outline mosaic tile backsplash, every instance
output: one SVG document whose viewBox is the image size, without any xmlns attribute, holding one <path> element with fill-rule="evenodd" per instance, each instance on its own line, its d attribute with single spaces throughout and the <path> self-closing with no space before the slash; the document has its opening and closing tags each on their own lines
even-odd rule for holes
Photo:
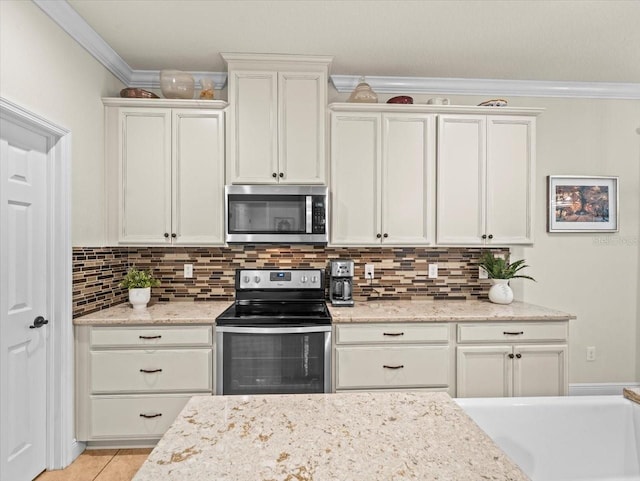
<svg viewBox="0 0 640 481">
<path fill-rule="evenodd" d="M 160 286 L 152 289 L 152 301 L 193 301 L 232 300 L 234 296 L 234 275 L 237 268 L 321 268 L 326 270 L 331 259 L 353 259 L 355 263 L 354 296 L 355 301 L 424 298 L 458 300 L 487 298 L 489 286 L 487 280 L 478 280 L 478 263 L 484 250 L 480 248 L 396 247 L 344 248 L 319 246 L 278 246 L 244 245 L 227 247 L 123 247 L 86 248 L 78 247 L 73 249 L 73 312 L 76 317 L 119 304 L 127 301 L 127 291 L 117 286 L 129 266 L 152 271 L 161 282 Z M 364 266 L 369 263 L 375 264 L 375 278 L 371 284 L 364 277 Z M 438 263 L 438 279 L 429 279 L 427 275 L 429 263 Z M 193 264 L 193 278 L 183 279 L 183 267 L 186 263 Z M 508 248 L 491 250 L 508 254 Z"/>
</svg>

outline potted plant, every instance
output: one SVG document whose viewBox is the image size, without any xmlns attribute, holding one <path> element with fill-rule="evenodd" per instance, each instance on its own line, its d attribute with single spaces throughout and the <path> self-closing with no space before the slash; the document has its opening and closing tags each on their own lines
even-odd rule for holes
<svg viewBox="0 0 640 481">
<path fill-rule="evenodd" d="M 128 271 L 121 283 L 118 285 L 129 290 L 129 301 L 132 305 L 134 309 L 145 309 L 150 299 L 150 295 L 151 287 L 157 287 L 160 283 L 152 274 L 150 271 L 139 270 L 132 266 Z"/>
<path fill-rule="evenodd" d="M 504 258 L 495 256 L 491 251 L 486 251 L 480 259 L 480 266 L 485 269 L 491 282 L 492 286 L 489 291 L 489 298 L 491 302 L 502 304 L 510 304 L 513 300 L 513 292 L 509 285 L 509 279 L 522 278 L 536 281 L 530 276 L 525 275 L 518 273 L 523 269 L 528 267 L 523 259 L 512 262 L 511 264 L 508 253 Z"/>
</svg>

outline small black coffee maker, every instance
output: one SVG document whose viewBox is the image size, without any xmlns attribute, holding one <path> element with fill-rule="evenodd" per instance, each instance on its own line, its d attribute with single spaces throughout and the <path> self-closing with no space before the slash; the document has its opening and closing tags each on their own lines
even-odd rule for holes
<svg viewBox="0 0 640 481">
<path fill-rule="evenodd" d="M 339 259 L 330 261 L 330 292 L 329 297 L 332 305 L 337 306 L 354 306 L 353 293 L 354 260 L 341 260 Z"/>
</svg>

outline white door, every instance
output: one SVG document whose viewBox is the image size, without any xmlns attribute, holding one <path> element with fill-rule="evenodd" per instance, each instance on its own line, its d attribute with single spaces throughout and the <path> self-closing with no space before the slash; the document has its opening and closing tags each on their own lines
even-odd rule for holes
<svg viewBox="0 0 640 481">
<path fill-rule="evenodd" d="M 429 245 L 432 241 L 432 217 L 435 213 L 432 209 L 432 192 L 435 187 L 434 168 L 435 146 L 435 115 L 395 114 L 387 114 L 383 116 L 382 137 L 383 148 L 382 173 L 382 227 L 383 233 L 382 242 L 386 244 Z"/>
<path fill-rule="evenodd" d="M 282 175 L 279 179 L 279 183 L 298 184 L 325 184 L 325 140 L 327 76 L 320 72 L 280 72 L 278 76 L 278 133 L 279 171 Z"/>
<path fill-rule="evenodd" d="M 486 148 L 485 144 L 486 116 L 460 115 L 440 115 L 438 119 L 437 190 L 436 217 L 437 242 L 441 244 L 480 245 L 484 243 L 485 227 L 484 207 L 485 197 L 485 168 Z"/>
<path fill-rule="evenodd" d="M 380 222 L 381 160 L 380 124 L 381 120 L 380 113 L 340 112 L 332 114 L 331 127 L 331 190 L 332 194 L 331 205 L 331 244 L 336 245 L 380 245 L 382 235 Z"/>
<path fill-rule="evenodd" d="M 35 319 L 41 316 L 47 320 L 47 209 L 47 138 L 4 120 L 0 120 L 0 378 L 0 479 L 16 481 L 31 480 L 46 467 L 46 419 L 47 405 L 46 388 L 48 325 L 33 329 Z"/>
<path fill-rule="evenodd" d="M 172 194 L 172 233 L 176 234 L 173 244 L 224 244 L 224 112 L 217 110 L 173 109 L 172 126 L 173 133 Z"/>
<path fill-rule="evenodd" d="M 513 350 L 511 345 L 484 345 L 480 346 L 458 346 L 457 351 L 457 397 L 512 397 L 513 362 L 509 357 Z"/>
</svg>

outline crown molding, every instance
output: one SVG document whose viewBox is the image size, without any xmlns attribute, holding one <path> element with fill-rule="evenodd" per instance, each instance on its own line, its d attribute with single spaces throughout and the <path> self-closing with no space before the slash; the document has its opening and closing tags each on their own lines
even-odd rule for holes
<svg viewBox="0 0 640 481">
<path fill-rule="evenodd" d="M 107 43 L 71 6 L 66 0 L 31 0 L 41 9 L 55 22 L 104 66 L 117 78 L 127 86 L 133 73 L 131 68 Z"/>
<path fill-rule="evenodd" d="M 634 83 L 576 82 L 554 81 L 479 79 L 444 78 L 395 77 L 386 76 L 365 76 L 366 81 L 376 93 L 417 94 L 432 94 L 487 95 L 500 97 L 509 96 L 586 98 L 621 99 L 640 99 L 640 84 Z M 331 80 L 338 93 L 348 93 L 352 92 L 363 76 L 357 75 L 330 75 Z"/>
<path fill-rule="evenodd" d="M 129 87 L 150 88 L 160 88 L 159 70 L 133 70 L 89 24 L 76 12 L 66 0 L 31 0 L 108 70 L 124 84 Z M 197 87 L 201 78 L 212 78 L 214 82 L 214 88 L 219 90 L 223 88 L 226 82 L 227 72 L 188 72 L 193 75 Z"/>
</svg>

